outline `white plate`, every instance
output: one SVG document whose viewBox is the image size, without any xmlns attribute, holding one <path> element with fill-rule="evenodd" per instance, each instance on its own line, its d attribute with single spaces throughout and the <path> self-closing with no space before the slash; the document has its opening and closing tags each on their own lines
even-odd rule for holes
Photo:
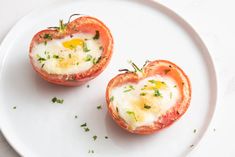
<svg viewBox="0 0 235 157">
<path fill-rule="evenodd" d="M 0 54 L 0 120 L 1 130 L 11 145 L 24 157 L 75 157 L 79 156 L 114 157 L 118 156 L 129 157 L 157 156 L 166 157 L 175 157 L 184 156 L 194 148 L 190 145 L 195 146 L 202 137 L 212 117 L 215 108 L 217 89 L 215 70 L 210 56 L 207 49 L 195 31 L 183 19 L 167 8 L 155 2 L 148 0 L 133 1 L 129 0 L 90 0 L 68 1 L 57 3 L 37 10 L 24 17 L 10 32 L 2 43 L 2 50 Z M 118 127 L 107 114 L 105 99 L 105 89 L 109 80 L 118 73 L 117 70 L 129 66 L 127 62 L 129 58 L 141 66 L 147 58 L 151 60 L 160 59 L 166 59 L 176 63 L 188 74 L 192 84 L 192 98 L 190 107 L 184 116 L 172 126 L 155 134 L 147 136 L 132 135 Z M 114 55 L 107 69 L 97 78 L 89 82 L 90 88 L 84 86 L 73 88 L 67 88 L 50 84 L 41 79 L 33 70 L 29 62 L 28 49 L 31 38 L 36 32 L 49 26 L 55 26 L 61 18 L 66 20 L 72 13 L 81 13 L 91 15 L 100 19 L 111 29 L 115 42 Z M 50 99 L 55 96 L 65 99 L 64 104 L 53 104 Z M 80 125 L 86 121 L 91 131 L 85 133 Z M 102 104 L 103 110 L 95 109 L 98 104 Z M 93 142 L 92 135 L 97 135 L 98 139 Z M 89 154 L 88 150 L 94 150 L 94 154 Z M 105 139 L 106 134 L 110 139 Z M 74 115 L 78 115 L 77 120 Z"/>
</svg>

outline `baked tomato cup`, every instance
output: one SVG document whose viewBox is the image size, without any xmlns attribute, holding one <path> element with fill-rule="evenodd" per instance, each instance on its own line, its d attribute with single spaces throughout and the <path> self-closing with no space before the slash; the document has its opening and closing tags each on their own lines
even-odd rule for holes
<svg viewBox="0 0 235 157">
<path fill-rule="evenodd" d="M 83 16 L 65 24 L 64 25 L 62 20 L 59 27 L 51 27 L 45 30 L 38 32 L 33 38 L 31 42 L 30 47 L 29 54 L 31 63 L 36 72 L 44 79 L 49 82 L 56 84 L 67 86 L 78 86 L 85 83 L 99 75 L 105 68 L 108 64 L 110 60 L 112 55 L 113 45 L 113 39 L 109 29 L 99 20 L 93 17 Z"/>
<path fill-rule="evenodd" d="M 132 133 L 141 134 L 150 134 L 154 132 L 158 131 L 170 125 L 182 116 L 186 111 L 189 105 L 191 97 L 191 88 L 189 80 L 185 73 L 178 66 L 171 62 L 164 60 L 156 60 L 145 64 L 142 69 L 138 68 L 134 63 L 131 63 L 135 70 L 136 71 L 130 71 L 126 69 L 120 71 L 127 71 L 118 75 L 111 80 L 108 84 L 106 91 L 106 98 L 108 109 L 110 114 L 114 120 L 118 125 Z"/>
</svg>

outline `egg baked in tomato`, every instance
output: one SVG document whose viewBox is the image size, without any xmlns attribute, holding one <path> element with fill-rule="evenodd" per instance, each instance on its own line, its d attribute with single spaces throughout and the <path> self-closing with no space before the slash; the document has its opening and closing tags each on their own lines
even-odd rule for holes
<svg viewBox="0 0 235 157">
<path fill-rule="evenodd" d="M 102 72 L 108 64 L 110 60 L 112 55 L 113 43 L 113 39 L 109 29 L 99 20 L 93 17 L 86 16 L 82 16 L 70 22 L 63 24 L 63 21 L 60 21 L 60 27 L 51 27 L 45 30 L 38 32 L 33 38 L 31 42 L 30 47 L 29 54 L 31 63 L 36 71 L 41 77 L 49 82 L 62 85 L 69 86 L 77 86 L 83 84 L 88 81 L 94 78 Z"/>
<path fill-rule="evenodd" d="M 162 129 L 170 125 L 182 116 L 186 111 L 189 105 L 191 97 L 191 88 L 189 80 L 185 73 L 175 64 L 165 60 L 156 60 L 145 64 L 141 70 L 133 63 L 131 63 L 135 70 L 133 72 L 125 69 L 121 70 L 127 72 L 122 73 L 113 78 L 108 84 L 106 91 L 106 98 L 108 109 L 110 114 L 114 120 L 118 125 L 132 133 L 141 134 L 149 134 Z"/>
</svg>

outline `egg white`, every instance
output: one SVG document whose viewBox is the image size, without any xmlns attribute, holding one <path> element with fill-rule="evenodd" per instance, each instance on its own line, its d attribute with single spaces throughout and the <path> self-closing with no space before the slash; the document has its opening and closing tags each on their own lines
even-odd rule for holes
<svg viewBox="0 0 235 157">
<path fill-rule="evenodd" d="M 155 121 L 169 109 L 175 105 L 180 98 L 180 93 L 179 89 L 176 85 L 176 81 L 171 78 L 166 76 L 164 77 L 157 75 L 155 76 L 146 78 L 142 80 L 137 84 L 130 83 L 120 86 L 116 87 L 112 90 L 110 95 L 113 99 L 112 103 L 113 107 L 118 113 L 121 118 L 127 123 L 130 128 L 134 129 L 141 126 L 146 126 L 153 125 Z M 158 91 L 161 95 L 159 96 L 154 95 L 154 90 L 143 88 L 147 85 L 148 87 L 151 86 L 150 80 L 160 81 L 164 83 L 164 88 L 159 88 Z M 143 103 L 147 105 L 143 109 Z M 141 93 L 146 95 L 142 96 L 141 97 Z M 151 108 L 146 108 L 151 105 Z"/>
<path fill-rule="evenodd" d="M 66 36 L 65 38 L 61 39 L 54 39 L 45 43 L 41 43 L 36 45 L 33 47 L 31 55 L 33 59 L 33 61 L 36 66 L 36 67 L 41 68 L 45 71 L 50 74 L 73 74 L 81 72 L 83 72 L 89 69 L 94 65 L 93 60 L 98 60 L 102 53 L 102 45 L 100 39 L 96 40 L 93 39 L 94 35 L 93 34 L 83 33 L 78 33 L 80 34 L 75 34 L 72 36 Z M 82 46 L 77 46 L 75 50 L 72 50 L 63 46 L 63 42 L 65 42 L 70 40 L 72 39 L 81 39 L 86 43 L 87 47 L 90 51 L 85 53 Z M 68 59 L 70 54 L 73 56 L 75 56 L 76 64 L 70 65 L 67 67 L 63 67 L 59 66 L 60 59 L 53 58 L 53 56 L 58 56 L 61 58 Z M 85 61 L 85 60 L 88 55 L 91 58 L 90 61 Z M 39 61 L 39 57 L 47 59 L 44 61 Z"/>
</svg>

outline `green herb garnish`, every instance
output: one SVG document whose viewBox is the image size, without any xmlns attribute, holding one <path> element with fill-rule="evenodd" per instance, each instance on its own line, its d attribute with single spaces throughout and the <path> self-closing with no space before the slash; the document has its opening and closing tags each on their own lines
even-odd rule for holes
<svg viewBox="0 0 235 157">
<path fill-rule="evenodd" d="M 100 105 L 96 107 L 98 108 L 96 109 L 102 109 L 102 106 Z"/>
<path fill-rule="evenodd" d="M 13 109 L 16 109 L 16 106 L 14 106 Z"/>
<path fill-rule="evenodd" d="M 157 88 L 155 91 L 154 89 L 154 96 L 159 97 L 161 97 L 161 94 Z"/>
<path fill-rule="evenodd" d="M 52 40 L 52 36 L 49 34 L 44 34 L 43 38 L 45 39 Z"/>
<path fill-rule="evenodd" d="M 89 150 L 88 153 L 92 153 L 93 155 L 94 151 L 95 150 Z"/>
<path fill-rule="evenodd" d="M 151 107 L 151 106 L 144 104 L 144 108 L 146 109 L 150 109 Z"/>
<path fill-rule="evenodd" d="M 90 51 L 87 46 L 86 42 L 83 42 L 83 51 L 85 52 L 89 52 Z"/>
<path fill-rule="evenodd" d="M 53 55 L 53 58 L 58 59 L 59 59 L 59 55 Z"/>
<path fill-rule="evenodd" d="M 100 61 L 101 57 L 97 58 L 99 59 L 93 58 L 93 64 L 96 64 Z"/>
<path fill-rule="evenodd" d="M 93 137 L 94 142 L 97 138 L 97 136 L 95 134 Z"/>
<path fill-rule="evenodd" d="M 85 123 L 80 126 L 82 127 L 86 127 L 87 125 L 87 123 Z"/>
<path fill-rule="evenodd" d="M 87 61 L 91 61 L 92 57 L 91 55 L 87 55 L 84 59 L 84 61 L 89 62 Z"/>
<path fill-rule="evenodd" d="M 195 134 L 197 130 L 195 129 L 193 131 Z"/>
<path fill-rule="evenodd" d="M 52 98 L 52 102 L 55 103 L 59 103 L 61 104 L 65 101 L 62 99 L 58 99 L 57 97 L 53 97 L 55 98 Z"/>
<path fill-rule="evenodd" d="M 41 68 L 43 68 L 45 65 L 46 64 L 42 64 Z"/>
<path fill-rule="evenodd" d="M 178 87 L 176 86 L 178 85 L 174 85 L 174 88 Z"/>
<path fill-rule="evenodd" d="M 98 30 L 96 30 L 96 33 L 94 37 L 93 36 L 93 40 L 98 40 L 100 35 Z"/>
<path fill-rule="evenodd" d="M 69 58 L 73 57 L 71 56 L 73 55 L 69 54 Z"/>
<path fill-rule="evenodd" d="M 85 133 L 86 132 L 90 131 L 90 129 L 88 128 L 84 128 Z"/>
<path fill-rule="evenodd" d="M 113 102 L 114 98 L 114 97 L 113 95 L 110 99 L 110 102 Z"/>
<path fill-rule="evenodd" d="M 154 84 L 158 82 L 155 80 L 149 80 L 147 81 Z"/>
<path fill-rule="evenodd" d="M 40 63 L 44 61 L 46 61 L 46 59 L 41 57 L 39 58 L 38 59 L 38 60 Z"/>
<path fill-rule="evenodd" d="M 147 94 L 143 92 L 139 94 L 141 95 L 139 96 L 145 96 Z"/>
<path fill-rule="evenodd" d="M 172 99 L 172 92 L 170 92 L 170 99 Z"/>
<path fill-rule="evenodd" d="M 101 46 L 100 45 L 99 50 L 103 50 L 103 47 Z"/>
<path fill-rule="evenodd" d="M 133 86 L 131 85 L 123 87 L 126 89 L 122 92 L 128 92 L 132 90 L 135 90 Z"/>
<path fill-rule="evenodd" d="M 135 113 L 132 111 L 127 111 L 126 113 L 131 116 L 135 119 L 136 122 L 137 120 Z"/>
<path fill-rule="evenodd" d="M 119 110 L 117 106 L 116 108 L 116 112 L 119 113 Z"/>
</svg>

